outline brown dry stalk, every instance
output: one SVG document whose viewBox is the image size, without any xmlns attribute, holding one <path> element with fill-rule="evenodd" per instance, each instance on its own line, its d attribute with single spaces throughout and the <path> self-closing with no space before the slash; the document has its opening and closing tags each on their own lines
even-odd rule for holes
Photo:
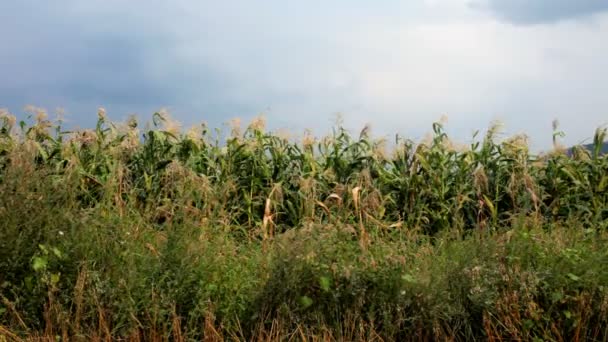
<svg viewBox="0 0 608 342">
<path fill-rule="evenodd" d="M 0 299 L 1 297 L 3 303 L 10 311 L 13 316 L 18 322 L 23 329 L 27 331 L 28 330 L 27 326 L 19 314 L 14 306 L 14 304 L 1 294 L 0 295 Z"/>
<path fill-rule="evenodd" d="M 87 274 L 87 270 L 86 266 L 83 266 L 78 275 L 74 289 L 75 307 L 74 328 L 76 333 L 80 333 L 80 326 L 82 306 L 84 294 L 84 290 L 86 281 Z"/>
<path fill-rule="evenodd" d="M 215 317 L 212 313 L 208 311 L 205 315 L 204 320 L 204 342 L 215 342 L 224 341 L 222 334 L 218 331 L 214 325 L 215 321 Z"/>
<path fill-rule="evenodd" d="M 0 325 L 0 342 L 9 342 L 7 341 L 14 342 L 20 342 L 25 341 L 22 339 L 17 335 L 13 333 L 6 328 L 4 326 Z"/>
</svg>

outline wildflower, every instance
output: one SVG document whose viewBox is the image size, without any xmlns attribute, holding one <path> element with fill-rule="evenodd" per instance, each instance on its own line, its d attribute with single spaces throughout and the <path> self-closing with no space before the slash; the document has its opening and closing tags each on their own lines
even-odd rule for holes
<svg viewBox="0 0 608 342">
<path fill-rule="evenodd" d="M 202 126 L 200 125 L 195 125 L 197 126 L 193 126 L 187 131 L 186 136 L 189 139 L 195 142 L 196 142 L 201 139 L 202 133 Z"/>
<path fill-rule="evenodd" d="M 130 115 L 127 121 L 127 126 L 131 129 L 135 129 L 138 125 L 137 119 L 135 115 Z"/>
<path fill-rule="evenodd" d="M 7 109 L 3 108 L 0 108 L 0 120 L 4 120 L 7 126 L 10 128 L 14 127 L 14 126 L 16 123 L 16 117 L 10 113 Z"/>
<path fill-rule="evenodd" d="M 182 124 L 172 118 L 169 112 L 166 108 L 163 108 L 158 111 L 158 113 L 163 124 L 163 131 L 164 131 L 171 134 L 176 136 L 180 134 Z"/>
<path fill-rule="evenodd" d="M 423 145 L 429 147 L 432 145 L 433 139 L 433 135 L 429 132 L 427 132 L 423 138 L 420 143 L 420 145 Z"/>
<path fill-rule="evenodd" d="M 174 120 L 166 120 L 164 124 L 163 130 L 173 135 L 179 135 L 181 131 L 181 124 L 178 122 Z"/>
<path fill-rule="evenodd" d="M 505 142 L 505 143 L 511 152 L 527 152 L 528 148 L 528 138 L 527 136 L 523 134 L 519 134 L 512 137 Z"/>
<path fill-rule="evenodd" d="M 120 145 L 120 148 L 127 151 L 131 151 L 133 150 L 139 145 L 138 130 L 134 129 L 134 130 L 129 131 L 125 137 L 122 141 Z"/>
<path fill-rule="evenodd" d="M 280 129 L 276 132 L 276 136 L 281 139 L 286 141 L 290 139 L 291 135 L 289 131 L 288 130 L 283 128 L 284 129 Z"/>
<path fill-rule="evenodd" d="M 82 145 L 88 145 L 94 142 L 97 138 L 96 134 L 93 130 L 87 129 L 79 132 L 78 131 L 78 135 L 74 138 L 74 140 Z"/>
<path fill-rule="evenodd" d="M 240 136 L 241 123 L 241 119 L 239 118 L 235 118 L 230 121 L 231 133 L 232 137 L 236 137 Z"/>
<path fill-rule="evenodd" d="M 7 118 L 7 122 L 8 126 L 13 127 L 16 123 L 16 117 L 13 115 L 9 115 Z"/>
<path fill-rule="evenodd" d="M 48 115 L 45 109 L 41 108 L 35 108 L 35 114 L 36 114 L 35 118 L 38 123 L 42 123 L 48 119 Z"/>
<path fill-rule="evenodd" d="M 461 153 L 467 151 L 468 147 L 466 144 L 464 144 L 460 143 L 448 138 L 447 136 L 443 136 L 442 143 L 445 149 L 450 152 L 454 152 Z"/>
<path fill-rule="evenodd" d="M 376 140 L 373 146 L 373 151 L 375 156 L 381 160 L 385 160 L 388 159 L 387 152 L 386 153 L 387 147 L 387 143 L 386 139 L 382 138 L 377 140 Z"/>
<path fill-rule="evenodd" d="M 106 121 L 107 120 L 106 109 L 102 107 L 99 107 L 97 112 L 99 120 L 104 121 Z"/>
<path fill-rule="evenodd" d="M 32 105 L 27 105 L 24 107 L 24 111 L 27 113 L 32 114 L 36 112 L 36 107 Z"/>
<path fill-rule="evenodd" d="M 478 166 L 473 173 L 473 183 L 475 187 L 479 193 L 483 193 L 487 191 L 488 187 L 488 178 L 483 166 Z"/>
<path fill-rule="evenodd" d="M 39 137 L 48 135 L 48 130 L 51 126 L 51 122 L 47 119 L 48 117 L 46 110 L 42 108 L 36 107 L 31 105 L 25 106 L 25 111 L 31 115 L 34 115 L 36 121 L 36 125 L 32 127 L 31 131 L 27 134 L 30 136 Z"/>
<path fill-rule="evenodd" d="M 303 137 L 302 142 L 303 147 L 306 148 L 313 147 L 311 146 L 315 143 L 315 139 L 310 130 L 306 130 Z"/>
<path fill-rule="evenodd" d="M 498 134 L 500 133 L 504 125 L 504 123 L 498 120 L 494 120 L 491 124 L 486 134 L 486 139 L 491 140 Z"/>
<path fill-rule="evenodd" d="M 162 108 L 157 112 L 161 119 L 162 120 L 164 121 L 170 119 L 170 115 L 168 109 L 166 108 Z"/>
<path fill-rule="evenodd" d="M 266 121 L 264 117 L 263 116 L 259 116 L 255 118 L 254 118 L 248 127 L 255 131 L 260 131 L 260 132 L 264 131 L 264 129 L 266 125 Z"/>
</svg>

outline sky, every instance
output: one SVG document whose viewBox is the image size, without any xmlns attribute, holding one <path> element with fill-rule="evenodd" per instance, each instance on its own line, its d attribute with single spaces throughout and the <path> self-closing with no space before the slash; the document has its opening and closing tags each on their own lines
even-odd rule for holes
<svg viewBox="0 0 608 342">
<path fill-rule="evenodd" d="M 551 145 L 553 119 L 559 121 L 566 145 L 585 142 L 597 128 L 608 123 L 608 0 L 306 0 L 172 0 L 52 0 L 0 1 L 0 106 L 20 116 L 28 103 L 49 109 L 64 108 L 68 124 L 83 128 L 94 124 L 98 107 L 104 106 L 111 118 L 121 120 L 134 113 L 147 120 L 159 108 L 166 108 L 186 126 L 205 121 L 216 128 L 236 117 L 246 121 L 262 113 L 271 129 L 286 128 L 297 133 L 309 128 L 321 135 L 331 128 L 339 112 L 346 126 L 354 130 L 370 124 L 375 135 L 390 138 L 396 134 L 416 139 L 423 137 L 442 116 L 448 117 L 447 132 L 459 141 L 470 141 L 475 130 L 483 130 L 496 120 L 503 123 L 505 136 L 523 133 L 530 137 L 533 148 L 544 149 Z"/>
</svg>

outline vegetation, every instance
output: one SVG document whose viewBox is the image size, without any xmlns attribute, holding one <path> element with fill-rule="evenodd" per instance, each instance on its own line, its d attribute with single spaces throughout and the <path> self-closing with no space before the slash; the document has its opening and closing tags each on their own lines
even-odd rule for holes
<svg viewBox="0 0 608 342">
<path fill-rule="evenodd" d="M 0 341 L 28 339 L 83 340 L 350 340 L 529 340 L 570 341 L 608 340 L 608 156 L 599 153 L 607 130 L 596 130 L 594 149 L 576 148 L 570 153 L 556 147 L 560 132 L 555 133 L 556 150 L 544 155 L 531 155 L 523 135 L 498 141 L 496 126 L 469 146 L 459 146 L 448 139 L 440 122 L 433 125 L 433 137 L 422 144 L 398 137 L 389 151 L 365 129 L 357 137 L 338 126 L 331 135 L 317 140 L 307 133 L 300 142 L 267 132 L 259 118 L 242 131 L 236 124 L 227 138 L 203 125 L 184 133 L 163 112 L 154 114 L 151 126 L 140 133 L 138 122 L 111 123 L 101 109 L 95 130 L 63 131 L 61 121 L 50 122 L 42 110 L 36 109 L 31 123 L 19 122 L 5 110 L 0 116 Z"/>
<path fill-rule="evenodd" d="M 608 142 L 604 142 L 600 149 L 600 153 L 605 154 L 607 154 L 608 152 Z M 593 151 L 595 148 L 595 144 L 586 144 L 581 146 L 588 149 L 589 151 Z M 569 151 L 570 153 L 572 152 L 570 151 Z"/>
</svg>

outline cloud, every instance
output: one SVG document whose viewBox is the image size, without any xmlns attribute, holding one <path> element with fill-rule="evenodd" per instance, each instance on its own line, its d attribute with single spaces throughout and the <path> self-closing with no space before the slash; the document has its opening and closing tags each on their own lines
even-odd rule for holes
<svg viewBox="0 0 608 342">
<path fill-rule="evenodd" d="M 485 128 L 495 117 L 504 120 L 511 133 L 527 132 L 544 147 L 551 144 L 551 120 L 560 119 L 571 143 L 586 137 L 605 120 L 601 108 L 608 108 L 607 88 L 608 68 L 608 48 L 603 41 L 608 33 L 608 15 L 597 15 L 596 25 L 585 25 L 578 21 L 560 21 L 552 25 L 510 25 L 489 12 L 470 9 L 469 0 L 380 1 L 372 5 L 362 0 L 290 2 L 271 0 L 262 3 L 245 0 L 209 1 L 112 0 L 100 1 L 57 0 L 51 3 L 30 0 L 15 1 L 0 1 L 0 15 L 11 13 L 0 20 L 0 76 L 0 106 L 16 111 L 29 103 L 49 107 L 66 107 L 74 124 L 88 126 L 95 117 L 96 106 L 105 105 L 111 117 L 120 118 L 134 111 L 147 118 L 155 110 L 167 105 L 186 126 L 204 120 L 214 127 L 237 116 L 245 120 L 264 111 L 272 128 L 288 127 L 296 131 L 311 127 L 319 134 L 327 131 L 336 112 L 342 112 L 346 123 L 356 130 L 369 121 L 378 135 L 399 133 L 415 139 L 423 136 L 443 113 L 449 116 L 448 132 L 460 139 L 469 139 L 473 130 Z"/>
<path fill-rule="evenodd" d="M 173 107 L 185 117 L 187 112 L 202 108 L 224 115 L 224 103 L 232 102 L 232 109 L 239 109 L 243 106 L 230 98 L 230 81 L 223 76 L 221 70 L 200 61 L 194 65 L 183 60 L 174 51 L 179 41 L 169 30 L 164 16 L 172 11 L 159 9 L 150 17 L 140 17 L 135 7 L 129 9 L 116 4 L 100 3 L 96 6 L 91 1 L 86 4 L 65 0 L 52 4 L 25 0 L 21 2 L 4 2 L 0 4 L 0 13 L 11 13 L 4 18 L 0 35 L 0 45 L 3 49 L 3 57 L 0 61 L 0 74 L 4 75 L 0 86 L 0 107 L 7 107 L 17 112 L 25 105 L 30 103 L 50 108 L 67 107 L 68 119 L 78 125 L 91 125 L 97 106 L 105 106 L 117 119 L 134 112 L 148 116 L 154 111 L 162 107 Z M 171 20 L 179 17 L 173 14 Z"/>
<path fill-rule="evenodd" d="M 500 18 L 509 22 L 526 25 L 548 23 L 569 19 L 578 18 L 608 11 L 608 1 L 602 0 L 487 0 L 485 1 L 475 1 L 471 2 L 474 7 L 483 8 L 488 10 Z"/>
</svg>

